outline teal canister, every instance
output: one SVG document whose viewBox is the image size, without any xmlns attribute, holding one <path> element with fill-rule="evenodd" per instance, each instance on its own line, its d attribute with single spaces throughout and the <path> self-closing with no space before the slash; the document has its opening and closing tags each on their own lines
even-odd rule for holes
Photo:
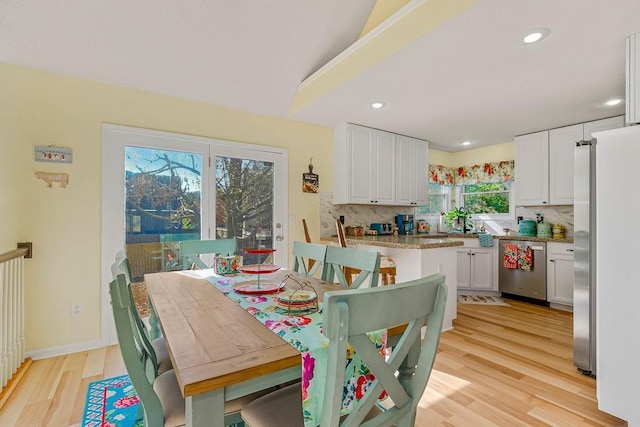
<svg viewBox="0 0 640 427">
<path fill-rule="evenodd" d="M 519 221 L 519 232 L 520 236 L 528 236 L 532 237 L 536 236 L 536 222 L 532 219 L 526 218 Z"/>
<path fill-rule="evenodd" d="M 552 237 L 552 224 L 548 223 L 541 223 L 537 224 L 537 237 Z"/>
</svg>

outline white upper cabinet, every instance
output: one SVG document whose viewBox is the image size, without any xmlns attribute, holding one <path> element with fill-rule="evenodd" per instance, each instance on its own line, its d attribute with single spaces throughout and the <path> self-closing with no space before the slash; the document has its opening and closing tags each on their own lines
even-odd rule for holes
<svg viewBox="0 0 640 427">
<path fill-rule="evenodd" d="M 574 173 L 574 150 L 576 141 L 591 139 L 594 132 L 618 128 L 624 126 L 624 116 L 619 116 L 610 118 L 515 137 L 515 197 L 517 206 L 564 205 L 572 205 L 574 201 L 573 191 Z"/>
<path fill-rule="evenodd" d="M 334 129 L 334 203 L 339 204 L 403 205 L 414 206 L 426 204 L 428 164 L 427 154 L 428 142 L 362 126 L 345 123 Z"/>
<path fill-rule="evenodd" d="M 397 145 L 396 136 L 392 133 L 374 130 L 374 148 L 375 154 L 374 158 L 375 174 L 371 181 L 372 185 L 370 202 L 387 205 L 394 203 L 396 198 L 396 190 L 394 177 L 397 173 L 396 167 Z"/>
<path fill-rule="evenodd" d="M 574 164 L 573 156 L 576 142 L 583 139 L 583 124 L 570 126 L 556 129 L 549 130 L 549 203 L 552 205 L 570 205 L 574 203 Z"/>
<path fill-rule="evenodd" d="M 412 138 L 401 135 L 397 135 L 396 140 L 397 153 L 396 160 L 396 205 L 419 206 L 426 206 L 427 196 L 428 164 L 428 142 Z"/>
<path fill-rule="evenodd" d="M 549 174 L 548 152 L 549 148 L 549 131 L 544 131 L 536 133 L 515 137 L 515 162 L 516 206 L 539 205 L 545 205 L 549 204 L 548 192 Z"/>
</svg>

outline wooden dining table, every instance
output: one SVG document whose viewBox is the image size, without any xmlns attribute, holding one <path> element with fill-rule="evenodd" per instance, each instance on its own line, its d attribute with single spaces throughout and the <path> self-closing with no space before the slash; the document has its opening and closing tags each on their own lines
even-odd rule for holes
<svg viewBox="0 0 640 427">
<path fill-rule="evenodd" d="M 206 278 L 214 275 L 213 270 L 192 270 L 187 271 L 146 274 L 145 279 L 152 308 L 162 331 L 181 391 L 185 399 L 186 426 L 224 427 L 224 402 L 235 398 L 272 387 L 301 377 L 301 353 L 265 326 L 258 320 L 211 284 Z M 316 291 L 320 300 L 325 291 L 342 289 L 339 285 L 304 276 Z M 302 279 L 300 274 L 287 270 L 281 270 L 267 275 L 271 282 L 281 282 L 289 273 Z"/>
</svg>

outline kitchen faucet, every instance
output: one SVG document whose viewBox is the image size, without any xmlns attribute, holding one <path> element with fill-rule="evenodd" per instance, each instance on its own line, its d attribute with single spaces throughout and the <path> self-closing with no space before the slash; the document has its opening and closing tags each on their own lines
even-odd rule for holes
<svg viewBox="0 0 640 427">
<path fill-rule="evenodd" d="M 462 221 L 462 225 L 463 233 L 466 234 L 467 232 L 467 216 L 468 216 L 464 207 L 460 207 L 459 209 L 459 213 L 463 215 L 459 216 L 458 217 L 458 221 Z"/>
</svg>

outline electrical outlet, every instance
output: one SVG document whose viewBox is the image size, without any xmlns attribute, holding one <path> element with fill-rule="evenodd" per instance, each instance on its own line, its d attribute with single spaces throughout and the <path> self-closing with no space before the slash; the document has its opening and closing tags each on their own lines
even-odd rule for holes
<svg viewBox="0 0 640 427">
<path fill-rule="evenodd" d="M 71 317 L 80 317 L 83 313 L 83 303 L 72 303 L 71 306 Z"/>
</svg>

